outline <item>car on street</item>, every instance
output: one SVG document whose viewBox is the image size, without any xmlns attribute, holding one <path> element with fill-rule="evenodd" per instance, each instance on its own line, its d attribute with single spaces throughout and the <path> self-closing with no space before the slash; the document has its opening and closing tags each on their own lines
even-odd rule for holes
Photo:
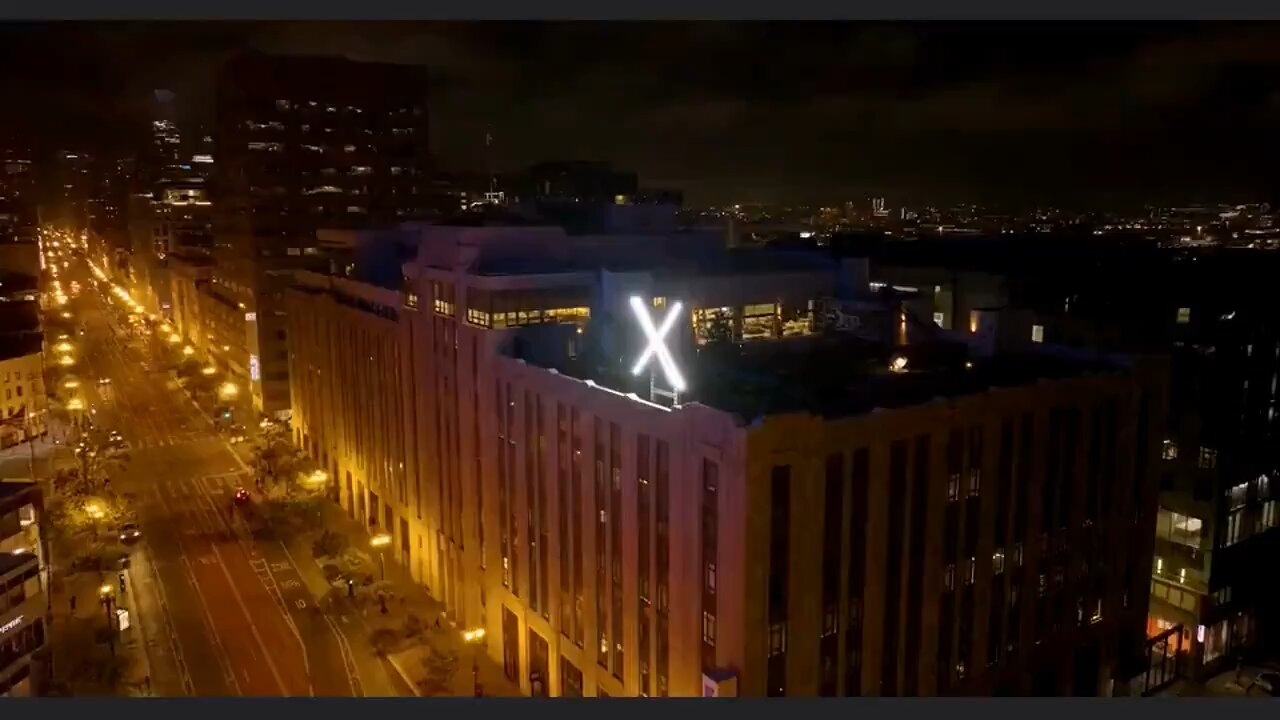
<svg viewBox="0 0 1280 720">
<path fill-rule="evenodd" d="M 136 542 L 141 536 L 141 530 L 137 524 L 130 522 L 121 526 L 119 534 L 119 538 L 122 543 L 129 543 Z"/>
<path fill-rule="evenodd" d="M 240 424 L 236 424 L 227 429 L 228 442 L 233 445 L 242 443 L 247 441 L 247 435 L 245 427 Z"/>
<path fill-rule="evenodd" d="M 113 381 L 108 377 L 103 377 L 98 380 L 98 385 L 110 385 Z"/>
</svg>

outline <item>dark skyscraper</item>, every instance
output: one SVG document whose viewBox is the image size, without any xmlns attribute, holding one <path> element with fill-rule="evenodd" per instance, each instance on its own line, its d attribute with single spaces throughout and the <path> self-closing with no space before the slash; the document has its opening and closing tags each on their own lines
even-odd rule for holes
<svg viewBox="0 0 1280 720">
<path fill-rule="evenodd" d="M 243 310 L 243 329 L 231 326 L 228 337 L 215 340 L 216 346 L 227 348 L 227 365 L 248 374 L 256 406 L 271 413 L 289 405 L 283 317 L 275 273 L 286 268 L 329 266 L 314 232 L 319 228 L 353 228 L 385 226 L 430 214 L 430 159 L 428 151 L 427 78 L 424 67 L 363 63 L 328 57 L 271 56 L 252 52 L 233 59 L 219 72 L 214 136 L 217 150 L 214 179 L 216 273 L 209 288 L 229 306 Z"/>
</svg>

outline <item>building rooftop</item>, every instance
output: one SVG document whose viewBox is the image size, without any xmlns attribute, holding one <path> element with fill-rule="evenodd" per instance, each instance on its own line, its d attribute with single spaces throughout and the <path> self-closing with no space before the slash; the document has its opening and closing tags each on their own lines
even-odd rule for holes
<svg viewBox="0 0 1280 720">
<path fill-rule="evenodd" d="M 18 553 L 13 553 L 6 552 L 0 554 L 0 576 L 6 575 L 13 571 L 30 564 L 34 562 L 38 564 L 38 557 L 34 554 L 30 552 Z"/>
<path fill-rule="evenodd" d="M 30 480 L 13 478 L 0 479 L 0 499 L 4 499 L 15 496 L 30 490 L 39 488 L 39 485 Z"/>
<path fill-rule="evenodd" d="M 973 356 L 968 345 L 938 336 L 900 347 L 843 333 L 829 332 L 810 336 L 741 343 L 714 343 L 680 354 L 678 362 L 689 389 L 681 395 L 681 403 L 696 402 L 738 415 L 745 423 L 766 415 L 805 412 L 828 418 L 853 416 L 881 409 L 900 408 L 1034 382 L 1121 370 L 1122 361 L 1111 358 L 1087 358 L 1055 353 L 1044 347 L 1035 352 L 1004 353 L 987 357 Z M 526 356 L 519 345 L 512 354 L 533 364 L 642 398 L 649 397 L 649 375 L 633 376 L 627 364 L 594 361 L 590 349 L 573 359 Z"/>
<path fill-rule="evenodd" d="M 33 332 L 0 335 L 0 361 L 37 354 L 43 351 L 43 337 L 41 333 Z"/>
<path fill-rule="evenodd" d="M 31 333 L 38 332 L 41 327 L 38 304 L 34 301 L 12 301 L 0 303 L 0 335 L 15 333 Z"/>
</svg>

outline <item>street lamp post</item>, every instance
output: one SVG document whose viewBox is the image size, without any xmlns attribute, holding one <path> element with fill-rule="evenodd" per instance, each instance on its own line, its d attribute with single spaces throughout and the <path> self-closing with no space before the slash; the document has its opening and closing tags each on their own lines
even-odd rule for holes
<svg viewBox="0 0 1280 720">
<path fill-rule="evenodd" d="M 391 535 L 387 533 L 379 533 L 370 538 L 370 545 L 378 550 L 380 566 L 380 576 L 382 581 L 386 582 L 385 555 L 385 549 L 392 541 Z M 379 593 L 380 607 L 380 611 L 383 615 L 388 613 L 386 602 L 385 590 Z"/>
<path fill-rule="evenodd" d="M 100 596 L 106 615 L 109 647 L 113 656 L 115 655 L 114 638 L 114 624 L 112 620 L 112 613 L 114 601 L 113 590 L 109 584 L 104 584 L 99 589 Z"/>
<path fill-rule="evenodd" d="M 462 635 L 465 643 L 471 646 L 473 691 L 474 696 L 478 698 L 482 696 L 481 688 L 478 677 L 478 661 L 479 647 L 482 643 L 486 633 L 485 628 L 478 628 L 466 631 Z"/>
<path fill-rule="evenodd" d="M 376 548 L 378 551 L 380 562 L 380 568 L 381 580 L 386 581 L 384 548 L 390 544 L 392 540 L 391 534 L 385 533 L 379 533 L 370 538 L 370 546 Z"/>
</svg>

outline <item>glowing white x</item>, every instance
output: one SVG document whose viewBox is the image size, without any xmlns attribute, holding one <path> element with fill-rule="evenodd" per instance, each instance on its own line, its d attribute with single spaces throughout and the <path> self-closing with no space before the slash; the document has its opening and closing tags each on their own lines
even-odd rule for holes
<svg viewBox="0 0 1280 720">
<path fill-rule="evenodd" d="M 655 328 L 645 303 L 639 296 L 631 296 L 630 304 L 649 342 L 647 347 L 633 367 L 633 374 L 638 375 L 644 370 L 652 357 L 656 356 L 663 370 L 665 378 L 674 390 L 683 391 L 686 387 L 685 382 L 676 365 L 664 341 L 666 336 L 675 324 L 682 308 L 681 303 L 677 302 L 672 305 L 660 328 Z"/>
</svg>

